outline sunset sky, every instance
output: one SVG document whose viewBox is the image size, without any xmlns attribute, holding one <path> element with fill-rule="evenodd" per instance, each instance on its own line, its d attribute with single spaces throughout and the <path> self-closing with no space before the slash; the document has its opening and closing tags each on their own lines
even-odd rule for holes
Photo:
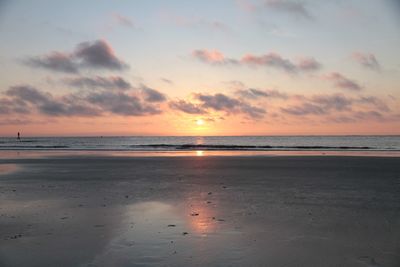
<svg viewBox="0 0 400 267">
<path fill-rule="evenodd" d="M 400 134 L 400 3 L 395 0 L 347 0 L 317 1 L 307 0 L 153 1 L 0 1 L 0 136 L 15 136 L 19 130 L 24 136 L 81 135 L 282 135 L 313 134 Z"/>
</svg>

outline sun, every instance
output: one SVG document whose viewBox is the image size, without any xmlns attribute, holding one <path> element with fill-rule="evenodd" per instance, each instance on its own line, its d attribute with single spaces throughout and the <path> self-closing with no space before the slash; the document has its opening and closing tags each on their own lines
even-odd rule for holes
<svg viewBox="0 0 400 267">
<path fill-rule="evenodd" d="M 204 120 L 202 119 L 197 119 L 196 122 L 197 125 L 200 126 L 204 125 Z"/>
</svg>

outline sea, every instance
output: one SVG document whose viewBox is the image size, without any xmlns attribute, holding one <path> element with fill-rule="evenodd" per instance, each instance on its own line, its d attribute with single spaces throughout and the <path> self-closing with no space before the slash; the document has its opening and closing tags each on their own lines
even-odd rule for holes
<svg viewBox="0 0 400 267">
<path fill-rule="evenodd" d="M 16 138 L 4 137 L 0 137 L 0 150 L 74 150 L 97 151 L 194 151 L 198 150 L 227 151 L 400 151 L 400 136 L 129 136 L 123 136 L 105 137 L 97 136 L 95 137 L 23 137 L 19 140 Z"/>
</svg>

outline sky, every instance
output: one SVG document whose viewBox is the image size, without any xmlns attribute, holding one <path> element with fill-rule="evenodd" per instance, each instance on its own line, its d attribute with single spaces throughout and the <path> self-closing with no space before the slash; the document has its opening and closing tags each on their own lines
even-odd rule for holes
<svg viewBox="0 0 400 267">
<path fill-rule="evenodd" d="M 61 1 L 57 0 L 17 1 L 0 0 L 0 136 L 15 136 L 17 132 L 27 136 L 156 135 L 299 135 L 400 134 L 400 0 L 334 0 L 328 1 L 306 0 L 134 1 Z"/>
</svg>

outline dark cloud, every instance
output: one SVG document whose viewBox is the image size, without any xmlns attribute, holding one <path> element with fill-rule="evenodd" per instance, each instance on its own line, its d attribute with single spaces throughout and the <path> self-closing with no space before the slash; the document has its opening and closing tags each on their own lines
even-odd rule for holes
<svg viewBox="0 0 400 267">
<path fill-rule="evenodd" d="M 28 85 L 23 85 L 19 86 L 15 86 L 9 87 L 11 88 L 4 93 L 9 96 L 16 97 L 17 99 L 31 103 L 43 103 L 47 101 L 51 98 L 51 95 L 47 93 L 43 93 L 39 91 L 35 88 Z"/>
<path fill-rule="evenodd" d="M 229 114 L 233 114 L 242 113 L 249 116 L 253 119 L 258 119 L 263 117 L 267 113 L 264 109 L 253 106 L 249 104 L 238 99 L 233 98 L 220 93 L 212 95 L 200 94 L 196 94 L 196 99 L 201 102 L 201 106 L 205 109 L 212 109 L 218 111 L 223 111 Z"/>
<path fill-rule="evenodd" d="M 127 90 L 132 88 L 131 84 L 123 78 L 119 76 L 110 76 L 108 77 L 96 76 L 94 77 L 81 77 L 67 78 L 63 80 L 64 83 L 70 86 L 74 86 L 75 87 L 92 89 L 99 88 L 108 89 L 112 89 Z"/>
<path fill-rule="evenodd" d="M 58 72 L 73 73 L 78 73 L 79 70 L 77 62 L 75 62 L 73 56 L 69 54 L 58 52 L 53 52 L 47 55 L 36 57 L 31 57 L 24 61 L 28 66 L 36 67 L 50 70 Z"/>
<path fill-rule="evenodd" d="M 116 56 L 111 46 L 104 40 L 97 40 L 92 42 L 84 42 L 77 45 L 73 53 L 53 52 L 47 55 L 29 58 L 23 61 L 27 65 L 33 67 L 38 67 L 57 72 L 72 73 L 78 73 L 81 68 L 98 69 L 104 69 L 121 71 L 130 67 Z"/>
<path fill-rule="evenodd" d="M 340 88 L 352 91 L 359 91 L 364 88 L 356 82 L 350 79 L 337 72 L 332 72 L 324 77 L 325 79 L 333 82 L 335 86 Z"/>
<path fill-rule="evenodd" d="M 353 99 L 345 97 L 345 96 L 339 94 L 335 94 L 333 95 L 317 95 L 312 97 L 311 100 L 314 103 L 318 104 L 322 106 L 324 110 L 334 110 L 338 111 L 349 110 L 351 109 L 353 103 Z"/>
<path fill-rule="evenodd" d="M 379 110 L 383 112 L 387 112 L 391 111 L 391 110 L 387 104 L 381 99 L 377 97 L 371 96 L 362 96 L 356 100 L 358 101 L 358 102 L 363 104 L 367 104 L 371 105 Z"/>
<path fill-rule="evenodd" d="M 304 2 L 295 0 L 266 0 L 265 2 L 265 6 L 272 9 L 276 11 L 287 13 L 295 16 L 308 19 L 312 19 L 312 17 L 306 6 Z"/>
<path fill-rule="evenodd" d="M 97 109 L 80 104 L 76 101 L 72 102 L 66 102 L 59 99 L 54 98 L 51 94 L 41 92 L 35 88 L 30 86 L 14 86 L 5 92 L 6 95 L 12 97 L 13 99 L 12 103 L 18 103 L 26 108 L 31 107 L 35 108 L 41 113 L 46 115 L 57 116 L 71 116 L 75 115 L 86 116 L 92 116 L 100 114 Z"/>
<path fill-rule="evenodd" d="M 377 71 L 381 70 L 380 69 L 380 65 L 374 54 L 368 53 L 354 52 L 352 55 L 353 60 L 354 60 L 362 66 L 369 69 Z"/>
<path fill-rule="evenodd" d="M 333 111 L 350 111 L 354 102 L 353 98 L 348 98 L 340 94 L 336 94 L 332 95 L 315 95 L 308 98 L 306 97 L 302 98 L 302 103 L 284 108 L 281 108 L 281 111 L 293 115 L 321 115 L 327 114 Z"/>
<path fill-rule="evenodd" d="M 114 70 L 122 70 L 127 68 L 127 66 L 124 62 L 117 58 L 112 48 L 106 41 L 102 40 L 98 40 L 91 42 L 85 42 L 78 44 L 75 50 L 75 55 L 81 60 L 83 65 L 92 68 L 102 68 Z"/>
<path fill-rule="evenodd" d="M 121 92 L 115 92 L 106 91 L 102 92 L 94 92 L 89 94 L 86 98 L 88 102 L 97 106 L 101 107 L 102 110 L 112 113 L 122 115 L 137 116 L 152 115 L 161 113 L 161 111 L 155 107 L 142 102 L 137 96 L 131 95 Z"/>
<path fill-rule="evenodd" d="M 289 114 L 299 116 L 312 114 L 315 115 L 319 115 L 326 114 L 327 112 L 324 108 L 319 105 L 314 104 L 310 103 L 303 103 L 301 104 L 296 106 L 292 106 L 285 108 L 281 108 L 281 111 Z"/>
<path fill-rule="evenodd" d="M 36 124 L 44 124 L 47 122 L 41 121 L 37 121 L 29 119 L 22 119 L 16 118 L 12 118 L 10 119 L 6 119 L 0 120 L 0 125 L 19 125 Z"/>
<path fill-rule="evenodd" d="M 154 89 L 144 86 L 143 85 L 141 89 L 144 96 L 144 100 L 150 102 L 162 102 L 166 101 L 166 96 L 158 91 Z"/>
<path fill-rule="evenodd" d="M 6 98 L 0 98 L 0 115 L 16 113 L 19 114 L 29 114 L 30 112 L 29 108 L 25 102 L 19 99 L 13 100 Z"/>
<path fill-rule="evenodd" d="M 205 110 L 197 105 L 194 104 L 183 100 L 175 100 L 177 101 L 173 101 L 169 102 L 169 104 L 170 108 L 184 112 L 190 114 L 203 114 L 207 113 Z"/>
<path fill-rule="evenodd" d="M 321 115 L 330 113 L 332 111 L 350 111 L 354 102 L 352 98 L 345 97 L 344 95 L 338 94 L 331 95 L 316 95 L 309 97 L 302 97 L 302 103 L 292 106 L 284 108 L 281 108 L 281 111 L 293 115 L 306 115 L 310 114 L 315 115 Z"/>
<path fill-rule="evenodd" d="M 216 65 L 243 65 L 257 67 L 268 67 L 282 70 L 288 73 L 295 74 L 293 73 L 316 71 L 322 68 L 322 64 L 313 58 L 305 57 L 301 58 L 297 63 L 283 57 L 277 53 L 272 52 L 267 54 L 262 55 L 258 55 L 246 54 L 239 60 L 232 58 L 225 57 L 223 53 L 219 51 L 215 50 L 207 50 L 204 49 L 200 50 L 195 50 L 192 52 L 192 56 L 205 63 Z"/>
<path fill-rule="evenodd" d="M 104 90 L 99 92 L 94 91 L 84 94 L 68 94 L 57 97 L 49 93 L 42 92 L 35 88 L 30 86 L 13 86 L 3 94 L 7 97 L 0 98 L 1 109 L 0 107 L 0 113 L 6 114 L 17 113 L 30 113 L 37 112 L 44 115 L 53 116 L 100 116 L 109 113 L 121 115 L 134 116 L 152 115 L 162 113 L 159 109 L 149 101 L 142 99 L 137 96 L 129 94 L 119 90 L 115 91 Z"/>
<path fill-rule="evenodd" d="M 377 111 L 358 111 L 354 113 L 354 117 L 360 120 L 375 120 L 380 121 L 385 120 L 385 118 L 382 113 L 381 113 Z"/>
<path fill-rule="evenodd" d="M 298 116 L 309 115 L 333 115 L 328 117 L 328 120 L 339 123 L 381 118 L 389 119 L 391 110 L 388 106 L 382 99 L 372 96 L 351 97 L 347 97 L 341 94 L 333 94 L 331 95 L 315 95 L 308 97 L 297 97 L 296 99 L 301 101 L 297 104 L 282 108 L 281 111 L 287 114 Z"/>
<path fill-rule="evenodd" d="M 237 94 L 245 98 L 251 99 L 266 98 L 278 98 L 285 99 L 288 97 L 287 94 L 282 93 L 277 90 L 263 90 L 251 88 L 247 89 L 245 89 L 237 90 L 236 93 Z"/>
</svg>

